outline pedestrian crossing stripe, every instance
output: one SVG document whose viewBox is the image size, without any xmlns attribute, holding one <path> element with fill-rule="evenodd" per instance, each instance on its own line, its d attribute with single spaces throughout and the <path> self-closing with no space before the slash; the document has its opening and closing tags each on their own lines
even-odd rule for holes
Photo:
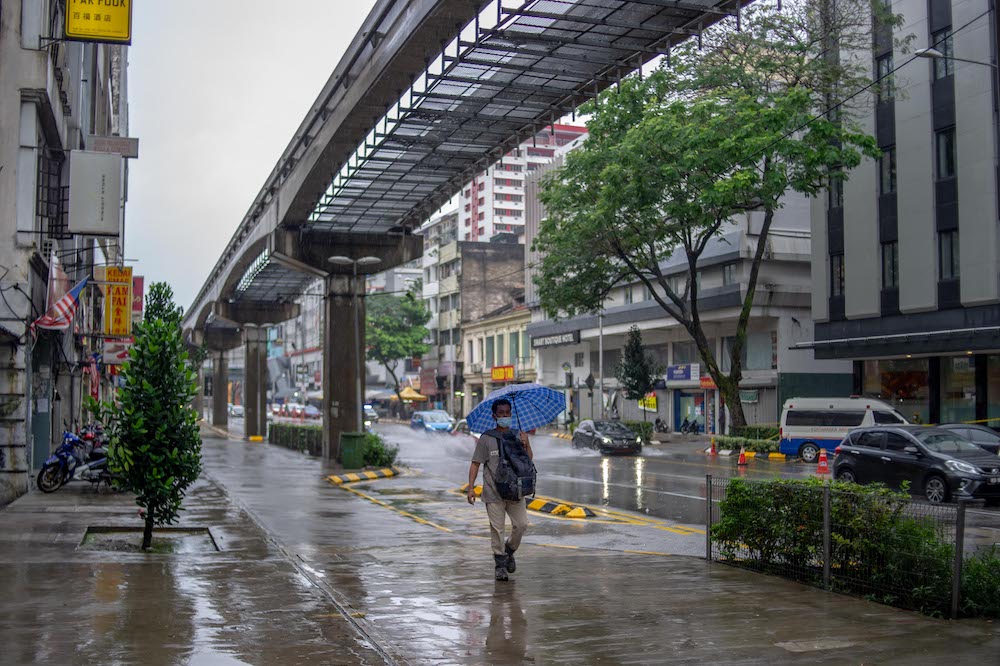
<svg viewBox="0 0 1000 666">
<path fill-rule="evenodd" d="M 395 468 L 383 468 L 375 471 L 363 471 L 359 473 L 347 473 L 340 475 L 334 475 L 328 476 L 326 480 L 336 485 L 358 482 L 364 480 L 372 480 L 396 476 L 403 473 Z"/>
</svg>

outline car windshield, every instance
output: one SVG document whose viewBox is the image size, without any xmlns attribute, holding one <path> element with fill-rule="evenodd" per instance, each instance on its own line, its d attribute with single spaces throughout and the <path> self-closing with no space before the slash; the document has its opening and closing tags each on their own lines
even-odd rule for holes
<svg viewBox="0 0 1000 666">
<path fill-rule="evenodd" d="M 627 436 L 633 433 L 625 426 L 619 422 L 610 421 L 608 422 L 595 422 L 595 426 L 602 434 L 611 435 Z"/>
<path fill-rule="evenodd" d="M 954 433 L 941 430 L 933 430 L 920 432 L 916 434 L 917 438 L 930 450 L 934 452 L 948 454 L 975 453 L 981 453 L 982 449 L 976 445 Z"/>
<path fill-rule="evenodd" d="M 443 414 L 430 412 L 431 413 L 423 413 L 423 420 L 427 423 L 445 423 L 450 422 L 448 418 Z"/>
</svg>

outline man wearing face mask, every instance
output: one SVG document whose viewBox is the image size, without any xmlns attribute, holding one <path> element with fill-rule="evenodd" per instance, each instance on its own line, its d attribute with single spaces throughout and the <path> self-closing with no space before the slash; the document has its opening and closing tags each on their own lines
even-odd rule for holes
<svg viewBox="0 0 1000 666">
<path fill-rule="evenodd" d="M 525 499 L 514 501 L 505 500 L 500 497 L 495 484 L 495 474 L 500 461 L 500 443 L 496 433 L 507 441 L 512 437 L 517 437 L 529 457 L 533 458 L 528 434 L 511 430 L 512 420 L 511 403 L 503 398 L 493 403 L 492 412 L 497 424 L 496 430 L 485 433 L 479 438 L 470 466 L 467 499 L 473 505 L 476 497 L 474 489 L 480 466 L 484 464 L 482 499 L 486 505 L 490 526 L 491 542 L 495 563 L 495 579 L 501 581 L 508 581 L 508 574 L 516 571 L 514 556 L 527 527 L 527 512 Z M 505 526 L 505 516 L 509 516 L 511 521 L 510 539 L 504 540 Z"/>
</svg>

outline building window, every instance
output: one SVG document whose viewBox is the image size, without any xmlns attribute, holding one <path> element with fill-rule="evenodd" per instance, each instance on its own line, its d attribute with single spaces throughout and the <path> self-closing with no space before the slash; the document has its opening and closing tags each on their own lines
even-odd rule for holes
<svg viewBox="0 0 1000 666">
<path fill-rule="evenodd" d="M 491 335 L 485 338 L 485 354 L 483 363 L 485 367 L 491 367 L 495 365 L 494 360 L 494 339 Z"/>
<path fill-rule="evenodd" d="M 960 278 L 959 261 L 959 239 L 958 230 L 943 232 L 939 232 L 939 254 L 940 276 L 940 280 L 951 280 Z"/>
<path fill-rule="evenodd" d="M 625 304 L 632 304 L 634 301 L 633 287 L 630 285 L 625 287 L 624 292 L 624 300 Z"/>
<path fill-rule="evenodd" d="M 580 368 L 584 366 L 584 360 L 585 354 L 582 352 L 576 352 L 574 355 L 574 367 Z"/>
<path fill-rule="evenodd" d="M 478 213 L 478 220 L 484 220 L 485 216 L 485 213 L 481 211 L 481 212 Z"/>
<path fill-rule="evenodd" d="M 936 132 L 936 158 L 937 178 L 941 180 L 955 177 L 956 173 L 956 152 L 955 129 L 953 127 Z"/>
<path fill-rule="evenodd" d="M 884 102 L 889 101 L 894 97 L 893 66 L 893 57 L 891 53 L 876 59 L 876 73 L 878 85 L 878 92 L 879 102 Z"/>
<path fill-rule="evenodd" d="M 896 157 L 895 146 L 884 149 L 880 159 L 879 170 L 879 178 L 880 194 L 890 194 L 896 192 Z"/>
<path fill-rule="evenodd" d="M 722 269 L 723 285 L 731 285 L 736 283 L 736 263 L 724 265 Z"/>
<path fill-rule="evenodd" d="M 881 247 L 882 267 L 882 289 L 889 289 L 898 288 L 898 242 L 895 241 L 891 242 L 882 243 Z"/>
<path fill-rule="evenodd" d="M 931 36 L 931 47 L 940 52 L 945 57 L 933 59 L 933 78 L 936 80 L 952 75 L 954 71 L 954 62 L 952 59 L 954 55 L 953 37 L 950 27 L 935 33 Z"/>
<path fill-rule="evenodd" d="M 496 336 L 496 365 L 504 365 L 504 336 L 501 334 Z"/>
<path fill-rule="evenodd" d="M 835 176 L 830 176 L 828 189 L 829 197 L 829 208 L 833 209 L 838 208 L 843 208 L 844 202 L 844 182 L 842 177 L 839 173 Z"/>
<path fill-rule="evenodd" d="M 516 363 L 520 355 L 519 342 L 520 336 L 518 332 L 512 332 L 508 334 L 509 346 L 509 358 L 511 363 Z"/>
<path fill-rule="evenodd" d="M 844 263 L 844 256 L 841 254 L 831 256 L 831 296 L 836 297 L 844 295 L 845 278 Z"/>
<path fill-rule="evenodd" d="M 473 341 L 470 340 L 468 343 L 468 360 L 470 363 L 474 362 L 474 348 Z"/>
</svg>

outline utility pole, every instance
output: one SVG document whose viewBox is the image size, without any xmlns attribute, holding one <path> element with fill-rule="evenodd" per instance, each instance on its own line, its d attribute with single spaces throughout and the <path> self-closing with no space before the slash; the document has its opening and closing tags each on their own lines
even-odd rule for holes
<svg viewBox="0 0 1000 666">
<path fill-rule="evenodd" d="M 601 408 L 601 417 L 603 421 L 607 419 L 604 389 L 604 356 L 603 337 L 604 333 L 603 320 L 603 307 L 599 314 L 599 378 L 599 397 Z"/>
</svg>

